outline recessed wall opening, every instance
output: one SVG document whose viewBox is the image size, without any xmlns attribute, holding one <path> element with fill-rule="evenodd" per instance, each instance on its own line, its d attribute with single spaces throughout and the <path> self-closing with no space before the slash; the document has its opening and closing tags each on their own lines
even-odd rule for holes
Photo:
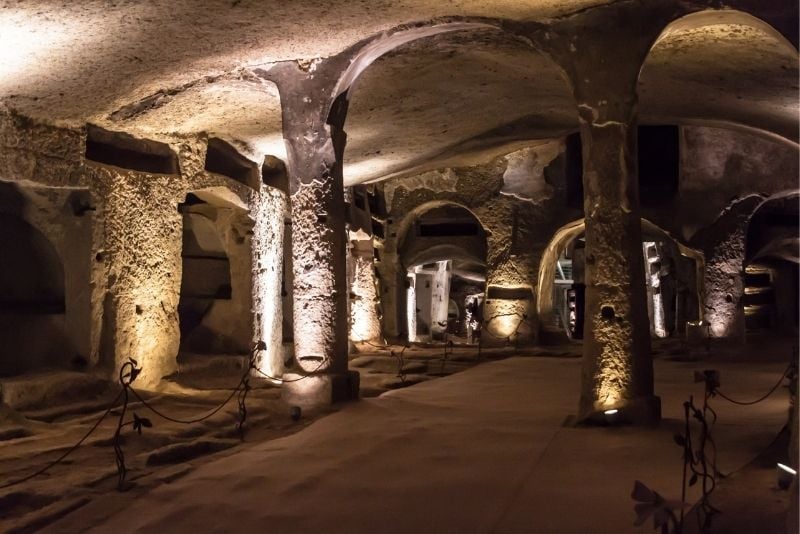
<svg viewBox="0 0 800 534">
<path fill-rule="evenodd" d="M 249 315 L 251 296 L 247 289 L 250 285 L 250 240 L 248 232 L 252 225 L 243 209 L 209 203 L 190 193 L 179 207 L 183 220 L 182 247 L 182 271 L 180 299 L 178 307 L 181 337 L 181 351 L 191 353 L 245 353 L 250 343 L 250 324 Z"/>
<path fill-rule="evenodd" d="M 743 300 L 746 330 L 751 333 L 768 331 L 797 336 L 797 326 L 800 321 L 799 285 L 798 254 L 800 227 L 798 221 L 800 217 L 797 194 L 766 201 L 752 216 L 748 228 L 746 247 L 746 262 Z"/>
<path fill-rule="evenodd" d="M 262 180 L 265 185 L 277 189 L 285 194 L 289 195 L 289 187 L 288 176 L 284 162 L 274 156 L 266 155 L 262 167 Z"/>
<path fill-rule="evenodd" d="M 64 263 L 53 239 L 60 238 L 65 245 L 72 236 L 60 226 L 69 222 L 57 219 L 69 194 L 55 195 L 55 199 L 0 182 L 0 249 L 2 253 L 0 264 L 0 357 L 0 376 L 11 376 L 34 370 L 53 367 L 68 368 L 80 356 L 67 334 L 66 284 Z M 34 212 L 34 220 L 27 220 L 26 212 Z"/>
<path fill-rule="evenodd" d="M 550 316 L 547 321 L 543 320 L 543 325 L 564 331 L 569 339 L 583 339 L 585 285 L 584 280 L 585 254 L 585 239 L 581 237 L 570 242 L 558 258 L 555 265 L 555 277 L 553 289 L 553 298 L 555 313 Z"/>
<path fill-rule="evenodd" d="M 85 158 L 90 161 L 141 172 L 160 174 L 180 174 L 178 157 L 167 144 L 145 139 L 138 139 L 126 133 L 109 131 L 89 124 L 87 132 Z"/>
<path fill-rule="evenodd" d="M 638 128 L 638 167 L 640 202 L 644 206 L 654 206 L 666 204 L 672 201 L 677 193 L 679 184 L 680 150 L 680 138 L 679 127 L 672 125 L 645 125 Z"/>
<path fill-rule="evenodd" d="M 461 344 L 472 344 L 479 343 L 483 320 L 483 306 L 485 299 L 485 266 L 477 262 L 456 258 L 451 258 L 423 265 L 412 266 L 407 271 L 407 323 L 410 342 L 425 342 L 446 340 Z"/>
<path fill-rule="evenodd" d="M 258 189 L 258 183 L 259 179 L 257 165 L 253 162 L 245 157 L 232 146 L 228 143 L 218 138 L 209 138 L 207 148 L 206 158 L 204 167 L 206 171 L 222 175 L 232 179 L 254 189 Z"/>
</svg>

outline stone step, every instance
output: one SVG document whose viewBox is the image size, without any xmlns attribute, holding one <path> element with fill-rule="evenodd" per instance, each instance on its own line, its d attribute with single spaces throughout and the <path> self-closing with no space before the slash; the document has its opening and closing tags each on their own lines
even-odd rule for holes
<svg viewBox="0 0 800 534">
<path fill-rule="evenodd" d="M 107 396 L 116 386 L 104 377 L 95 374 L 70 371 L 45 371 L 0 379 L 0 401 L 13 409 L 20 410 L 38 410 L 69 405 Z"/>
</svg>

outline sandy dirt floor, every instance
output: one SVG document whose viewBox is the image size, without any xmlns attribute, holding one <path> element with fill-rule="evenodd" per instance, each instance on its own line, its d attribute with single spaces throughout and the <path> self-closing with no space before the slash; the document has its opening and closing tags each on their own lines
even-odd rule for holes
<svg viewBox="0 0 800 534">
<path fill-rule="evenodd" d="M 691 395 L 702 396 L 703 384 L 693 382 L 694 370 L 719 369 L 725 394 L 749 400 L 772 388 L 791 356 L 786 345 L 762 343 L 756 349 L 740 346 L 689 349 L 677 343 L 656 343 L 656 392 L 662 398 L 664 420 L 658 428 L 614 427 L 575 427 L 564 424 L 577 405 L 580 369 L 579 347 L 573 345 L 513 353 L 513 348 L 478 356 L 473 349 L 457 349 L 445 360 L 441 349 L 407 349 L 401 362 L 387 350 L 352 356 L 351 366 L 361 372 L 366 393 L 376 396 L 340 406 L 331 413 L 306 414 L 295 424 L 277 398 L 277 389 L 267 386 L 254 392 L 251 428 L 242 444 L 234 434 L 235 413 L 221 414 L 218 429 L 188 430 L 187 443 L 218 440 L 229 446 L 183 446 L 190 452 L 160 453 L 164 461 L 147 464 L 154 451 L 173 446 L 174 434 L 158 436 L 155 428 L 125 438 L 134 461 L 129 491 L 115 492 L 115 470 L 106 439 L 84 445 L 92 460 L 87 468 L 85 451 L 44 478 L 0 494 L 0 511 L 15 503 L 16 516 L 3 518 L 4 529 L 43 527 L 47 532 L 230 532 L 608 532 L 652 532 L 651 522 L 635 529 L 631 490 L 636 479 L 672 499 L 680 496 L 682 453 L 671 436 L 682 428 L 683 402 Z M 720 483 L 716 505 L 723 511 L 719 525 L 737 525 L 737 516 L 755 520 L 767 514 L 772 518 L 761 532 L 778 532 L 789 495 L 776 489 L 770 465 L 754 465 L 752 460 L 768 448 L 787 421 L 788 394 L 783 387 L 764 402 L 744 408 L 713 398 L 718 421 L 714 429 L 720 471 L 731 476 Z M 0 469 L 25 464 L 42 430 L 31 436 L 6 441 L 0 454 Z M 63 424 L 64 437 L 80 434 L 75 424 Z M 164 407 L 178 405 L 164 394 Z M 686 500 L 694 502 L 699 495 L 695 490 Z M 25 470 L 13 468 L 13 477 Z"/>
</svg>

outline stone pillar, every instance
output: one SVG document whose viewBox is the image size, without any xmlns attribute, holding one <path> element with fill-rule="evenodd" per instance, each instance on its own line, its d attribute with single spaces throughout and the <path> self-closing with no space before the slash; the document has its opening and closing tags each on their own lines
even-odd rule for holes
<svg viewBox="0 0 800 534">
<path fill-rule="evenodd" d="M 407 278 L 407 286 L 405 298 L 406 304 L 406 314 L 403 318 L 406 322 L 407 341 L 410 343 L 416 341 L 417 331 L 417 315 L 416 311 L 417 301 L 416 289 L 417 279 L 416 273 L 408 273 Z"/>
<path fill-rule="evenodd" d="M 604 410 L 617 409 L 615 420 L 644 423 L 660 419 L 660 400 L 653 396 L 653 373 L 647 312 L 638 192 L 636 128 L 638 75 L 653 43 L 666 25 L 676 17 L 676 7 L 672 2 L 655 3 L 644 19 L 634 3 L 620 2 L 601 10 L 586 10 L 552 24 L 551 30 L 537 40 L 549 49 L 571 83 L 576 104 L 583 150 L 583 176 L 586 247 L 584 345 L 582 381 L 578 420 L 602 419 Z M 623 33 L 608 32 L 609 23 L 630 29 Z"/>
<path fill-rule="evenodd" d="M 387 237 L 381 256 L 381 260 L 378 266 L 378 271 L 380 279 L 380 299 L 382 311 L 382 325 L 383 333 L 387 338 L 396 340 L 400 342 L 405 342 L 408 334 L 406 306 L 407 300 L 407 273 L 401 267 L 397 253 L 395 249 L 393 240 Z"/>
<path fill-rule="evenodd" d="M 486 295 L 483 314 L 484 320 L 481 344 L 485 346 L 497 346 L 512 343 L 516 345 L 533 343 L 536 337 L 538 326 L 536 319 L 534 293 L 538 274 L 539 258 L 530 251 L 534 248 L 527 235 L 521 235 L 525 221 L 521 221 L 513 204 L 509 202 L 499 205 L 493 210 L 494 222 L 488 229 L 487 250 Z"/>
<path fill-rule="evenodd" d="M 711 226 L 700 231 L 692 238 L 692 242 L 705 253 L 705 269 L 703 278 L 704 292 L 703 298 L 704 310 L 703 320 L 708 326 L 708 335 L 718 338 L 744 339 L 745 329 L 744 309 L 742 299 L 744 292 L 744 265 L 748 224 L 752 214 L 763 201 L 761 197 L 753 195 L 735 202 L 725 210 Z"/>
<path fill-rule="evenodd" d="M 251 213 L 255 221 L 251 240 L 252 244 L 252 285 L 253 327 L 254 343 L 264 342 L 261 349 L 256 352 L 256 366 L 260 373 L 256 372 L 254 376 L 263 376 L 262 373 L 279 380 L 284 372 L 284 361 L 282 324 L 283 320 L 282 287 L 284 238 L 285 233 L 284 224 L 289 209 L 286 195 L 275 189 L 263 187 L 251 205 Z"/>
<path fill-rule="evenodd" d="M 447 324 L 449 304 L 451 273 L 451 262 L 448 260 L 437 262 L 437 270 L 433 275 L 431 293 L 431 334 L 433 339 L 441 339 L 446 330 Z"/>
<path fill-rule="evenodd" d="M 348 314 L 346 224 L 342 167 L 342 160 L 346 138 L 343 127 L 347 109 L 346 94 L 332 103 L 328 101 L 331 81 L 325 69 L 306 71 L 296 65 L 284 65 L 285 72 L 279 84 L 281 94 L 284 137 L 287 147 L 292 229 L 294 344 L 294 354 L 300 373 L 284 373 L 283 397 L 288 403 L 303 406 L 318 406 L 358 396 L 358 373 L 348 371 Z"/>
<path fill-rule="evenodd" d="M 583 420 L 601 416 L 605 410 L 616 409 L 620 411 L 619 418 L 635 422 L 657 420 L 660 415 L 660 402 L 653 395 L 653 374 L 643 261 L 636 158 L 636 125 L 634 120 L 595 122 L 592 116 L 582 116 L 581 127 L 584 167 L 584 203 L 586 230 L 584 350 L 579 418 Z"/>
<path fill-rule="evenodd" d="M 95 170 L 102 208 L 103 225 L 103 247 L 96 257 L 104 263 L 107 280 L 103 312 L 101 363 L 112 368 L 114 379 L 121 365 L 132 357 L 143 370 L 134 384 L 140 388 L 151 388 L 158 384 L 162 377 L 176 370 L 180 337 L 177 307 L 179 299 L 181 276 L 182 219 L 177 209 L 180 192 L 174 190 L 175 177 L 122 172 L 108 168 Z"/>
<path fill-rule="evenodd" d="M 352 252 L 353 268 L 351 290 L 351 305 L 350 314 L 351 320 L 350 339 L 355 342 L 382 343 L 378 307 L 377 281 L 375 274 L 372 239 L 363 239 L 352 241 Z"/>
<path fill-rule="evenodd" d="M 294 287 L 294 335 L 295 359 L 303 375 L 314 375 L 301 381 L 296 373 L 285 373 L 284 398 L 289 402 L 302 405 L 320 405 L 352 397 L 357 391 L 357 385 L 347 368 L 348 340 L 345 227 L 342 181 L 325 178 L 307 183 L 293 183 L 291 202 Z"/>
</svg>

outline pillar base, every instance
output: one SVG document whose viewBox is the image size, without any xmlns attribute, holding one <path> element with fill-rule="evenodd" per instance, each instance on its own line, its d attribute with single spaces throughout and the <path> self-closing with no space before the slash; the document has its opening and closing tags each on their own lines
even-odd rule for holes
<svg viewBox="0 0 800 534">
<path fill-rule="evenodd" d="M 330 374 L 308 375 L 308 376 L 295 373 L 284 373 L 283 378 L 284 382 L 282 387 L 281 398 L 287 404 L 304 408 L 329 405 L 338 402 L 350 400 L 355 400 L 359 398 L 360 375 L 355 371 L 348 371 L 343 374 Z"/>
<path fill-rule="evenodd" d="M 644 425 L 657 425 L 661 419 L 661 398 L 656 396 L 649 396 L 625 400 L 617 406 L 609 408 L 602 408 L 598 407 L 593 411 L 578 418 L 575 423 L 586 425 Z M 605 413 L 615 409 L 617 413 Z"/>
</svg>

